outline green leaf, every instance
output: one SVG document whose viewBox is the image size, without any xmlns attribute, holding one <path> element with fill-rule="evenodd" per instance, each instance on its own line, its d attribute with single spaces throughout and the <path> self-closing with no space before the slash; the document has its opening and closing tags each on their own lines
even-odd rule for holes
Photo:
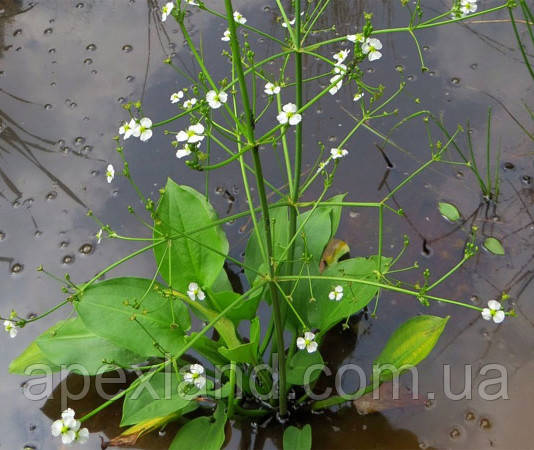
<svg viewBox="0 0 534 450">
<path fill-rule="evenodd" d="M 121 348 L 88 330 L 83 324 L 80 318 L 76 317 L 59 322 L 36 339 L 36 343 L 48 360 L 59 366 L 74 366 L 69 369 L 74 373 L 79 373 L 83 375 L 94 375 L 132 364 L 140 362 L 144 359 L 134 352 Z"/>
<path fill-rule="evenodd" d="M 240 302 L 227 313 L 225 317 L 237 324 L 243 320 L 250 320 L 255 317 L 258 306 L 261 299 L 261 295 L 254 295 L 247 298 Z M 227 307 L 241 295 L 232 291 L 224 291 L 222 292 L 211 292 L 211 299 L 213 299 L 212 305 L 219 313 Z"/>
<path fill-rule="evenodd" d="M 441 215 L 451 222 L 454 222 L 460 219 L 461 217 L 460 213 L 456 206 L 452 204 L 445 202 L 439 202 L 438 205 Z"/>
<path fill-rule="evenodd" d="M 178 432 L 169 449 L 170 450 L 183 450 L 187 449 L 202 450 L 220 450 L 225 440 L 225 426 L 227 419 L 223 406 L 219 405 L 213 416 L 213 420 L 205 416 L 194 419 L 183 426 Z"/>
<path fill-rule="evenodd" d="M 302 385 L 313 382 L 320 376 L 324 363 L 321 355 L 318 350 L 310 354 L 305 350 L 298 350 L 289 361 L 287 367 L 287 382 L 293 385 Z"/>
<path fill-rule="evenodd" d="M 50 361 L 46 357 L 35 341 L 33 341 L 19 356 L 10 363 L 9 368 L 9 373 L 23 375 L 27 375 L 26 370 L 33 366 L 39 365 L 44 366 L 54 372 L 61 371 L 60 367 L 55 365 Z"/>
<path fill-rule="evenodd" d="M 373 367 L 374 377 L 378 372 L 381 365 L 385 371 L 380 371 L 378 376 L 381 382 L 391 379 L 410 367 L 414 367 L 427 357 L 435 346 L 444 329 L 449 317 L 444 318 L 427 315 L 422 315 L 411 318 L 399 327 L 390 338 L 383 350 L 375 361 Z"/>
<path fill-rule="evenodd" d="M 231 361 L 242 363 L 257 364 L 258 359 L 257 355 L 258 351 L 260 332 L 260 325 L 259 318 L 255 318 L 251 323 L 250 330 L 250 343 L 243 344 L 230 348 L 220 347 L 219 351 L 224 357 Z"/>
<path fill-rule="evenodd" d="M 486 250 L 491 253 L 500 256 L 505 255 L 505 251 L 503 246 L 499 240 L 493 237 L 489 237 L 487 238 L 486 238 L 483 245 Z"/>
<path fill-rule="evenodd" d="M 284 432 L 283 439 L 283 450 L 311 450 L 312 438 L 312 432 L 311 427 L 308 423 L 301 429 L 297 429 L 299 428 L 293 426 L 289 426 Z"/>
<path fill-rule="evenodd" d="M 164 417 L 169 415 L 178 413 L 185 414 L 194 410 L 198 407 L 198 403 L 194 399 L 194 393 L 188 393 L 188 396 L 181 396 L 178 390 L 178 382 L 175 373 L 169 372 L 164 373 L 156 373 L 146 382 L 126 394 L 123 407 L 121 426 L 133 425 L 150 419 Z"/>
<path fill-rule="evenodd" d="M 347 281 L 314 280 L 312 284 L 315 301 L 308 302 L 301 312 L 307 316 L 308 324 L 311 328 L 319 328 L 322 334 L 339 322 L 357 313 L 366 306 L 377 294 L 378 288 L 374 286 Z M 326 269 L 322 275 L 331 277 L 352 278 L 376 282 L 376 272 L 378 268 L 377 257 L 368 258 L 354 258 L 336 263 Z M 328 294 L 338 285 L 343 286 L 344 296 L 340 301 L 329 300 Z M 382 272 L 386 273 L 391 260 L 387 258 L 382 258 Z"/>
<path fill-rule="evenodd" d="M 218 278 L 223 266 L 229 247 L 227 239 L 220 226 L 213 226 L 201 231 L 196 231 L 208 226 L 218 219 L 214 210 L 202 194 L 187 186 L 179 185 L 169 179 L 159 203 L 157 210 L 154 238 L 159 239 L 163 236 L 175 236 L 168 244 L 155 247 L 154 254 L 164 280 L 175 289 L 185 293 L 190 282 L 196 282 L 204 288 L 210 287 Z M 178 236 L 185 233 L 191 233 L 191 239 Z M 205 247 L 205 245 L 217 251 L 217 253 Z"/>
<path fill-rule="evenodd" d="M 192 348 L 205 357 L 209 360 L 215 365 L 224 365 L 230 362 L 227 358 L 223 357 L 218 351 L 221 345 L 217 342 L 203 335 L 196 340 Z M 191 333 L 191 339 L 195 337 L 199 333 Z"/>
<path fill-rule="evenodd" d="M 334 238 L 337 232 L 341 219 L 342 212 L 343 208 L 342 206 L 332 206 L 331 208 L 327 208 L 330 210 L 331 224 L 331 232 L 330 239 Z M 333 197 L 327 200 L 326 202 L 334 203 L 335 202 L 342 202 L 347 195 L 345 192 L 344 194 L 340 194 Z"/>
<path fill-rule="evenodd" d="M 179 300 L 165 298 L 156 291 L 154 287 L 163 288 L 156 283 L 150 290 L 151 280 L 138 278 L 119 278 L 109 280 L 90 286 L 75 304 L 76 309 L 85 327 L 97 335 L 102 337 L 123 348 L 128 349 L 143 356 L 161 356 L 163 351 L 175 354 L 184 346 L 184 334 L 190 327 L 190 318 L 186 306 Z M 161 347 L 159 348 L 154 345 L 155 340 Z"/>
</svg>

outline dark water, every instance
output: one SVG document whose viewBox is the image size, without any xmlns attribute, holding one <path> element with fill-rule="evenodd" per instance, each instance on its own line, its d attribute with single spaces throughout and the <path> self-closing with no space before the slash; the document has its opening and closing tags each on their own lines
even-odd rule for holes
<svg viewBox="0 0 534 450">
<path fill-rule="evenodd" d="M 474 220 L 484 234 L 502 238 L 507 256 L 495 257 L 482 252 L 437 291 L 436 295 L 483 303 L 507 290 L 519 315 L 497 327 L 481 319 L 479 313 L 434 304 L 429 311 L 413 299 L 383 293 L 377 312 L 378 320 L 365 318 L 346 332 L 334 332 L 328 339 L 326 358 L 333 368 L 343 362 L 367 366 L 378 353 L 394 327 L 419 312 L 453 316 L 437 348 L 420 369 L 420 392 L 435 392 L 435 400 L 424 407 L 405 407 L 363 417 L 350 407 L 326 414 L 295 418 L 298 423 L 312 422 L 315 448 L 533 448 L 530 426 L 534 402 L 532 382 L 534 347 L 533 263 L 534 191 L 528 180 L 534 176 L 533 145 L 512 118 L 519 121 L 532 131 L 534 126 L 521 102 L 534 106 L 532 82 L 520 58 L 509 23 L 474 23 L 419 32 L 429 73 L 420 72 L 412 39 L 399 33 L 384 40 L 384 59 L 366 67 L 368 80 L 377 80 L 394 90 L 402 78 L 393 68 L 402 64 L 408 88 L 396 105 L 406 114 L 424 107 L 442 115 L 450 130 L 470 119 L 476 152 L 482 157 L 485 143 L 485 124 L 488 105 L 494 108 L 493 143 L 501 149 L 501 201 L 495 211 L 479 210 Z M 123 235 L 148 235 L 143 226 L 131 220 L 125 205 L 140 206 L 126 181 L 119 178 L 110 186 L 103 180 L 108 161 L 119 165 L 112 138 L 125 115 L 121 102 L 143 99 L 145 113 L 155 121 L 169 117 L 175 112 L 167 97 L 187 83 L 161 61 L 170 55 L 176 64 L 191 70 L 192 60 L 174 23 L 160 24 L 152 1 L 27 1 L 3 0 L 0 4 L 0 262 L 1 308 L 4 315 L 12 306 L 23 316 L 46 310 L 63 298 L 58 284 L 34 270 L 40 263 L 56 275 L 68 272 L 80 282 L 136 247 L 115 240 L 96 245 L 96 224 L 84 214 L 88 208 Z M 403 234 L 409 234 L 412 244 L 404 259 L 406 267 L 416 260 L 437 276 L 460 260 L 466 235 L 441 218 L 435 207 L 439 200 L 453 201 L 467 218 L 478 208 L 481 198 L 474 178 L 465 168 L 442 164 L 431 169 L 395 197 L 407 215 L 403 220 L 386 213 L 386 254 L 395 255 L 401 247 Z M 48 326 L 68 314 L 66 310 L 23 330 L 15 340 L 2 337 L 0 448 L 21 449 L 26 445 L 42 449 L 58 448 L 48 429 L 61 410 L 58 387 L 48 401 L 33 402 L 23 397 L 21 386 L 27 379 L 7 374 L 7 363 Z M 382 182 L 387 168 L 375 144 L 381 141 L 364 129 L 347 146 L 352 153 L 340 167 L 334 190 L 348 193 L 351 201 L 377 201 L 429 156 L 424 131 L 416 126 L 398 130 L 393 138 L 406 152 L 388 146 L 385 150 L 394 167 Z M 148 145 L 129 141 L 125 151 L 135 178 L 142 190 L 155 199 L 167 176 L 202 189 L 203 181 L 176 159 L 169 138 L 157 132 Z M 336 0 L 320 25 L 323 29 L 334 23 L 343 35 L 361 23 L 361 10 L 373 11 L 377 28 L 406 25 L 408 19 L 397 1 Z M 354 108 L 351 98 L 339 95 L 323 101 L 306 114 L 305 148 L 314 149 L 318 140 L 334 145 L 354 122 L 341 108 Z M 339 236 L 350 244 L 353 255 L 376 254 L 376 212 L 356 210 L 345 212 Z M 210 198 L 221 215 L 241 211 L 247 206 L 240 193 L 239 172 L 236 168 L 210 174 Z M 224 24 L 200 13 L 188 17 L 195 39 L 203 38 L 205 55 L 221 78 L 228 66 L 220 54 Z M 281 448 L 280 427 L 256 428 L 247 423 L 235 423 L 228 448 Z M 484 401 L 477 393 L 481 367 L 492 362 L 507 367 L 510 400 Z M 253 24 L 269 32 L 280 32 L 272 2 L 234 2 Z M 110 409 L 87 424 L 93 434 L 87 448 L 99 448 L 100 440 L 118 435 L 119 407 Z M 463 364 L 472 364 L 473 399 L 449 401 L 443 393 L 443 364 L 452 365 L 453 392 L 460 392 L 464 383 Z M 150 253 L 114 271 L 112 275 L 151 276 L 155 268 Z M 246 221 L 225 226 L 236 257 L 247 240 Z M 164 449 L 173 438 L 175 427 L 142 440 L 138 448 Z M 81 415 L 100 403 L 95 395 L 70 404 Z M 252 38 L 261 55 L 276 50 L 270 43 Z M 265 162 L 274 183 L 280 184 L 275 160 Z M 73 393 L 81 389 L 80 380 L 70 375 L 66 383 Z M 395 121 L 373 122 L 375 128 L 385 133 Z M 305 60 L 309 76 L 325 69 Z M 425 3 L 439 11 L 446 7 L 437 0 Z M 417 281 L 417 272 L 403 279 Z M 308 164 L 316 156 L 307 153 Z"/>
</svg>

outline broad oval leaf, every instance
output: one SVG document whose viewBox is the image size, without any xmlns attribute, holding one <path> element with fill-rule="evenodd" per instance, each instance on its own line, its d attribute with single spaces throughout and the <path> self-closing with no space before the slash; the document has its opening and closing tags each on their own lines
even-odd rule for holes
<svg viewBox="0 0 534 450">
<path fill-rule="evenodd" d="M 319 350 L 309 354 L 306 350 L 298 350 L 288 362 L 287 369 L 287 382 L 294 385 L 302 385 L 309 384 L 315 381 L 320 375 L 324 366 L 324 362 Z"/>
<path fill-rule="evenodd" d="M 454 205 L 450 203 L 444 202 L 439 202 L 438 205 L 439 210 L 442 216 L 448 220 L 452 222 L 459 220 L 461 216 L 459 211 L 457 207 Z"/>
<path fill-rule="evenodd" d="M 143 356 L 161 356 L 163 352 L 176 353 L 184 346 L 184 334 L 190 327 L 190 319 L 188 310 L 181 300 L 165 298 L 154 289 L 162 287 L 156 284 L 151 288 L 152 280 L 137 278 L 117 278 L 95 284 L 86 289 L 81 297 L 75 304 L 76 309 L 85 327 L 97 335 L 103 337 L 118 346 L 129 350 Z M 155 340 L 160 346 L 155 345 Z"/>
<path fill-rule="evenodd" d="M 283 450 L 311 450 L 312 438 L 312 430 L 310 425 L 306 424 L 302 429 L 292 426 L 290 426 L 284 431 L 283 440 Z"/>
<path fill-rule="evenodd" d="M 178 432 L 169 449 L 170 450 L 183 450 L 187 449 L 202 450 L 220 450 L 225 440 L 225 426 L 227 421 L 227 417 L 224 411 L 224 407 L 219 405 L 213 416 L 213 421 L 211 418 L 203 416 L 192 420 L 183 426 Z"/>
<path fill-rule="evenodd" d="M 227 239 L 220 225 L 209 227 L 217 218 L 215 211 L 203 195 L 190 187 L 177 184 L 169 178 L 160 200 L 156 214 L 154 239 L 159 239 L 163 236 L 172 237 L 167 243 L 155 247 L 154 253 L 162 277 L 173 288 L 185 293 L 190 282 L 196 282 L 204 288 L 210 287 L 217 279 L 222 269 L 229 246 Z M 187 233 L 190 237 L 183 237 Z"/>
<path fill-rule="evenodd" d="M 415 366 L 427 357 L 435 346 L 444 329 L 449 317 L 443 318 L 435 316 L 426 315 L 422 315 L 411 318 L 404 323 L 395 331 L 378 357 L 375 361 L 373 367 L 373 377 L 379 377 L 380 382 L 386 381 L 400 374 L 402 371 Z"/>
<path fill-rule="evenodd" d="M 93 375 L 140 362 L 144 359 L 136 353 L 120 347 L 88 330 L 83 324 L 80 318 L 76 317 L 59 322 L 36 339 L 36 343 L 47 359 L 56 365 L 63 366 L 72 372 L 84 375 Z"/>
<path fill-rule="evenodd" d="M 40 348 L 34 340 L 21 354 L 10 363 L 9 368 L 9 373 L 24 375 L 29 375 L 28 371 L 39 366 L 48 368 L 53 372 L 57 372 L 62 369 L 58 366 L 54 365 L 50 360 L 48 360 Z"/>
<path fill-rule="evenodd" d="M 495 255 L 499 255 L 500 256 L 505 255 L 505 250 L 501 242 L 497 239 L 493 237 L 489 237 L 487 238 L 486 238 L 483 245 L 486 250 L 491 253 Z"/>
<path fill-rule="evenodd" d="M 198 407 L 198 403 L 193 399 L 188 396 L 182 396 L 179 394 L 177 378 L 175 373 L 170 372 L 157 373 L 151 377 L 148 381 L 142 384 L 137 388 L 127 393 L 123 405 L 123 411 L 122 415 L 121 426 L 137 424 L 151 419 L 167 417 L 171 414 L 175 415 L 178 414 L 182 415 L 192 411 Z"/>
</svg>

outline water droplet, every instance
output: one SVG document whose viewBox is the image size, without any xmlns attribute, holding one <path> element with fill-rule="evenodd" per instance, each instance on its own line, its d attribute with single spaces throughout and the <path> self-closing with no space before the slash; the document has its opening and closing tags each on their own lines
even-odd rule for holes
<svg viewBox="0 0 534 450">
<path fill-rule="evenodd" d="M 133 82 L 135 79 L 135 77 L 131 75 L 127 75 L 129 76 L 126 76 L 126 80 L 129 82 Z"/>
<path fill-rule="evenodd" d="M 530 185 L 532 181 L 532 178 L 530 176 L 526 175 L 525 175 L 521 177 L 521 182 L 526 185 Z"/>
<path fill-rule="evenodd" d="M 476 70 L 478 68 L 478 64 L 476 63 L 474 63 L 470 65 L 470 67 L 472 70 Z"/>
<path fill-rule="evenodd" d="M 450 81 L 451 83 L 451 84 L 455 85 L 459 85 L 461 80 L 457 77 L 453 77 L 453 79 L 452 77 Z"/>
<path fill-rule="evenodd" d="M 86 243 L 81 246 L 79 250 L 80 253 L 86 255 L 90 254 L 93 250 L 93 246 L 90 244 Z"/>
<path fill-rule="evenodd" d="M 53 33 L 53 28 L 48 28 L 44 30 L 44 34 L 47 35 L 49 35 Z"/>
<path fill-rule="evenodd" d="M 132 52 L 133 48 L 131 45 L 127 44 L 126 44 L 122 46 L 122 50 L 126 53 L 128 53 Z"/>
<path fill-rule="evenodd" d="M 481 418 L 479 424 L 480 428 L 485 430 L 490 429 L 492 425 L 488 418 Z"/>
<path fill-rule="evenodd" d="M 22 29 L 18 29 L 13 32 L 13 36 L 16 37 L 22 35 Z"/>
<path fill-rule="evenodd" d="M 34 237 L 38 239 L 39 238 L 42 236 L 42 232 L 40 230 L 36 230 L 34 234 Z"/>
<path fill-rule="evenodd" d="M 91 151 L 93 147 L 89 145 L 85 145 L 83 148 L 83 150 L 86 154 L 87 153 Z"/>
<path fill-rule="evenodd" d="M 63 264 L 72 264 L 74 261 L 74 256 L 72 255 L 66 255 L 65 257 L 64 255 L 63 261 L 62 259 Z"/>
<path fill-rule="evenodd" d="M 450 430 L 449 435 L 451 439 L 458 439 L 462 434 L 462 433 L 459 427 L 454 427 Z"/>
<path fill-rule="evenodd" d="M 86 45 L 86 50 L 89 51 L 95 51 L 97 48 L 97 46 L 93 43 Z"/>
<path fill-rule="evenodd" d="M 61 241 L 59 245 L 60 247 L 61 248 L 65 248 L 69 246 L 69 242 L 67 241 L 62 241 L 62 243 Z"/>
<path fill-rule="evenodd" d="M 74 144 L 77 145 L 81 145 L 85 143 L 85 138 L 80 136 L 74 139 Z"/>
<path fill-rule="evenodd" d="M 14 273 L 20 273 L 23 269 L 24 268 L 22 264 L 18 263 L 15 263 L 11 268 L 11 272 Z"/>
<path fill-rule="evenodd" d="M 52 200 L 56 199 L 58 194 L 57 193 L 56 191 L 51 191 L 46 195 L 46 199 L 48 200 Z"/>
<path fill-rule="evenodd" d="M 50 110 L 54 107 L 50 104 L 45 104 L 44 107 L 44 109 L 49 110 Z"/>
</svg>

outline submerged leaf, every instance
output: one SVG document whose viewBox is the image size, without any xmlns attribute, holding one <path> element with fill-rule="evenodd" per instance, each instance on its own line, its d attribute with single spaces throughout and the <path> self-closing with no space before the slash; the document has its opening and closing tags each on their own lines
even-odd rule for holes
<svg viewBox="0 0 534 450">
<path fill-rule="evenodd" d="M 439 210 L 443 217 L 452 222 L 454 222 L 460 219 L 461 215 L 457 207 L 454 205 L 450 203 L 444 202 L 439 202 L 438 206 Z"/>
<path fill-rule="evenodd" d="M 227 421 L 227 417 L 224 411 L 224 407 L 219 405 L 213 416 L 213 420 L 209 417 L 203 416 L 192 420 L 183 426 L 178 432 L 169 449 L 170 450 L 184 450 L 188 449 L 201 450 L 220 450 L 225 440 L 225 426 Z"/>
<path fill-rule="evenodd" d="M 284 432 L 283 439 L 283 450 L 311 450 L 312 438 L 311 427 L 308 423 L 301 429 L 293 426 L 289 426 Z"/>
<path fill-rule="evenodd" d="M 46 357 L 35 341 L 34 341 L 15 359 L 9 364 L 9 373 L 16 374 L 27 375 L 31 374 L 25 372 L 42 365 L 53 372 L 61 371 L 60 367 L 55 365 L 50 361 Z"/>
<path fill-rule="evenodd" d="M 315 381 L 321 374 L 324 362 L 319 350 L 309 354 L 306 350 L 298 350 L 288 362 L 287 369 L 287 382 L 294 385 L 306 385 Z"/>
<path fill-rule="evenodd" d="M 486 238 L 483 245 L 486 250 L 491 253 L 495 255 L 499 255 L 500 256 L 505 255 L 505 251 L 503 246 L 499 240 L 493 237 L 489 237 L 487 238 Z"/>
</svg>

